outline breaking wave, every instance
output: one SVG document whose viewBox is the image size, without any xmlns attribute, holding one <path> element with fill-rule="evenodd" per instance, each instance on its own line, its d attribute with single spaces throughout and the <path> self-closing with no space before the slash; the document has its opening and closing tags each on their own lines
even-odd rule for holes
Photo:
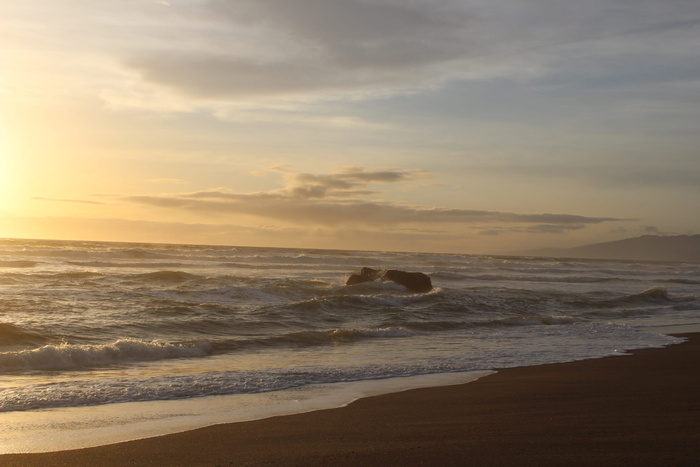
<svg viewBox="0 0 700 467">
<path fill-rule="evenodd" d="M 161 360 L 179 358 L 195 358 L 204 357 L 210 354 L 212 350 L 211 344 L 205 343 L 196 345 L 172 344 L 126 339 L 121 339 L 107 345 L 73 345 L 69 344 L 47 345 L 36 349 L 11 352 L 0 353 L 0 372 L 35 370 L 47 371 L 92 368 L 118 364 Z"/>
<path fill-rule="evenodd" d="M 626 298 L 629 300 L 637 300 L 658 302 L 659 301 L 669 301 L 670 299 L 667 289 L 664 287 L 659 286 L 655 286 L 648 289 L 639 294 L 632 295 Z"/>
<path fill-rule="evenodd" d="M 330 251 L 271 248 L 0 240 L 0 371 L 2 381 L 0 411 L 44 407 L 66 407 L 123 401 L 188 398 L 207 395 L 270 391 L 307 384 L 439 372 L 489 368 L 586 358 L 671 342 L 671 338 L 656 336 L 636 329 L 642 325 L 695 321 L 700 304 L 697 288 L 700 267 L 693 265 L 589 261 L 386 252 Z M 425 272 L 436 287 L 428 294 L 414 294 L 394 283 L 369 282 L 346 287 L 346 278 L 362 266 Z"/>
</svg>

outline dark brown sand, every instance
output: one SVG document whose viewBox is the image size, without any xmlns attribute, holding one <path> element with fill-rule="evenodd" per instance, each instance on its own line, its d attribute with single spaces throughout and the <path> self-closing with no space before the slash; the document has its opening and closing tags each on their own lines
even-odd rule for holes
<svg viewBox="0 0 700 467">
<path fill-rule="evenodd" d="M 256 421 L 215 426 L 167 436 L 74 451 L 0 456 L 0 466 L 125 466 L 129 465 L 168 466 L 289 465 L 306 466 L 436 466 L 457 465 L 532 466 L 555 465 L 578 466 L 700 466 L 700 334 L 686 334 L 690 342 L 661 349 L 638 351 L 629 356 L 506 370 L 465 385 L 414 390 L 358 400 L 347 407 Z"/>
</svg>

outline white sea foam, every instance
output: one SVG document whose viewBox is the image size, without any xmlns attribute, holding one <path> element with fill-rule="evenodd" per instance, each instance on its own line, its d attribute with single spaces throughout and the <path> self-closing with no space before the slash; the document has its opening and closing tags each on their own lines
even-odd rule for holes
<svg viewBox="0 0 700 467">
<path fill-rule="evenodd" d="M 91 368 L 108 365 L 180 358 L 192 358 L 203 357 L 211 353 L 211 344 L 188 345 L 170 344 L 155 341 L 151 342 L 129 339 L 121 339 L 107 345 L 74 345 L 66 344 L 41 346 L 37 349 L 0 353 L 0 371 L 37 370 L 58 370 Z"/>
<path fill-rule="evenodd" d="M 673 343 L 673 339 L 638 331 L 653 326 L 697 322 L 699 266 L 682 264 L 611 262 L 385 252 L 368 252 L 75 242 L 0 241 L 0 258 L 8 267 L 0 267 L 0 403 L 5 411 L 104 404 L 120 401 L 184 400 L 216 394 L 275 394 L 290 387 L 401 376 L 548 363 L 620 354 L 624 350 Z M 364 266 L 425 272 L 436 287 L 430 294 L 413 294 L 392 282 L 344 285 L 348 275 Z"/>
<path fill-rule="evenodd" d="M 103 406 L 98 412 L 89 407 L 79 407 L 66 410 L 56 409 L 47 411 L 14 413 L 10 412 L 0 413 L 0 454 L 55 451 L 90 447 L 190 430 L 216 424 L 245 421 L 340 407 L 360 398 L 419 388 L 469 383 L 493 372 L 487 371 L 441 374 L 310 386 L 277 392 L 272 399 L 267 393 L 193 398 L 185 401 L 162 401 L 114 404 Z"/>
</svg>

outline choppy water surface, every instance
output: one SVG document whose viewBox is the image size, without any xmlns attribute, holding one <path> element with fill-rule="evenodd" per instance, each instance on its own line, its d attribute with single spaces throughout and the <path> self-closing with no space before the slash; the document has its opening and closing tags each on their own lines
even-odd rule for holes
<svg viewBox="0 0 700 467">
<path fill-rule="evenodd" d="M 34 411 L 38 409 L 95 406 L 117 402 L 180 400 L 223 394 L 259 394 L 312 385 L 395 377 L 499 368 L 591 358 L 675 343 L 678 339 L 646 330 L 658 326 L 700 322 L 700 264 L 656 263 L 459 255 L 76 242 L 0 240 L 0 412 Z M 427 272 L 436 288 L 428 294 L 412 294 L 392 282 L 344 286 L 347 276 L 364 266 Z"/>
</svg>

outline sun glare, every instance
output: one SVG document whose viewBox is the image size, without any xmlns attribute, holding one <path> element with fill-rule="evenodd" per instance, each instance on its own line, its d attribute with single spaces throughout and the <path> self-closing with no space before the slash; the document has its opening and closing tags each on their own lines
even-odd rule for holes
<svg viewBox="0 0 700 467">
<path fill-rule="evenodd" d="M 17 155 L 13 149 L 12 142 L 5 127 L 0 119 L 0 213 L 4 213 L 11 209 L 13 202 L 14 195 L 17 182 L 16 177 L 16 159 Z"/>
</svg>

